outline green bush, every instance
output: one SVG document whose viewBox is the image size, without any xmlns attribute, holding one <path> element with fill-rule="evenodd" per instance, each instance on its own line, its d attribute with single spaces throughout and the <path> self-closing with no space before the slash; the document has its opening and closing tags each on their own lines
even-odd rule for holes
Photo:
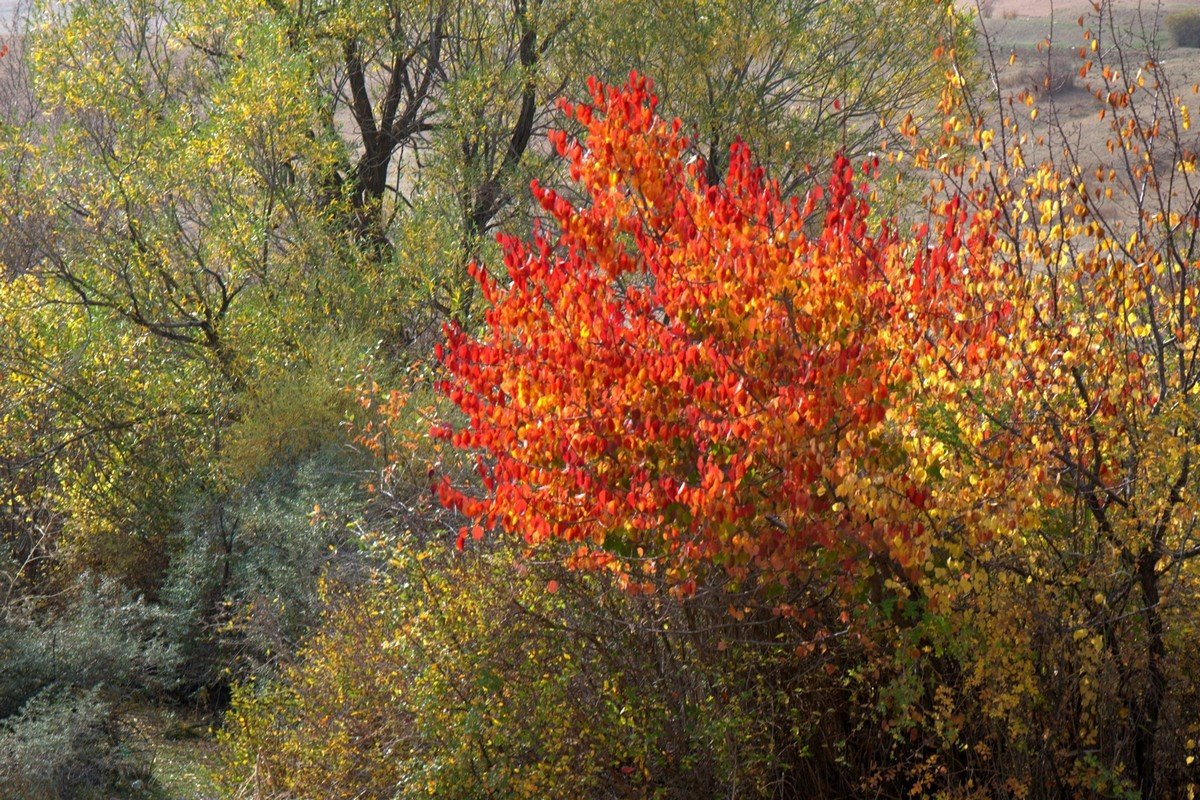
<svg viewBox="0 0 1200 800">
<path fill-rule="evenodd" d="M 222 694 L 230 676 L 242 677 L 288 655 L 316 617 L 319 609 L 318 582 L 331 568 L 347 567 L 357 559 L 351 523 L 354 511 L 363 505 L 354 468 L 343 447 L 331 444 L 296 465 L 288 462 L 224 496 L 202 496 L 185 512 L 178 547 L 162 591 L 163 605 L 171 611 L 175 623 L 171 635 L 181 654 L 181 687 L 189 693 Z"/>
<path fill-rule="evenodd" d="M 112 797 L 112 790 L 148 778 L 147 760 L 129 744 L 131 739 L 104 697 L 156 696 L 171 688 L 175 681 L 177 653 L 164 636 L 170 616 L 134 596 L 111 579 L 94 579 L 86 575 L 52 599 L 29 597 L 12 601 L 0 611 L 0 800 L 88 800 Z"/>
<path fill-rule="evenodd" d="M 126 692 L 158 693 L 170 688 L 175 679 L 177 653 L 164 636 L 168 615 L 136 598 L 110 580 L 93 580 L 85 576 L 65 596 L 64 610 L 30 608 L 19 603 L 0 616 L 0 720 L 18 713 L 32 698 L 50 686 L 90 689 L 101 686 Z"/>
<path fill-rule="evenodd" d="M 346 421 L 351 419 L 357 407 L 353 395 L 345 389 L 353 383 L 366 362 L 373 346 L 351 335 L 319 332 L 308 338 L 293 357 L 263 366 L 252 385 L 237 398 L 237 417 L 227 431 L 221 454 L 222 467 L 231 482 L 244 485 L 279 471 L 289 465 L 295 467 L 331 444 L 344 444 L 347 440 Z"/>
<path fill-rule="evenodd" d="M 110 796 L 113 790 L 149 778 L 148 762 L 141 754 L 123 742 L 116 720 L 96 689 L 80 690 L 52 687 L 43 691 L 27 702 L 19 714 L 0 722 L 0 800 L 97 800 Z"/>
<path fill-rule="evenodd" d="M 431 549 L 415 554 L 397 552 L 395 580 L 383 580 L 348 597 L 333 596 L 325 624 L 275 682 L 241 686 L 226 720 L 224 738 L 231 756 L 224 781 L 232 791 L 252 780 L 256 790 L 277 797 L 440 797 L 451 798 L 514 797 L 604 796 L 614 779 L 645 782 L 634 741 L 653 738 L 655 725 L 626 683 L 629 676 L 619 669 L 606 674 L 599 667 L 610 662 L 558 626 L 563 599 L 545 594 L 545 581 L 518 577 L 505 557 L 468 558 L 448 565 Z"/>
<path fill-rule="evenodd" d="M 1186 10 L 1170 14 L 1165 18 L 1165 23 L 1174 45 L 1178 47 L 1200 48 L 1200 10 Z"/>
</svg>

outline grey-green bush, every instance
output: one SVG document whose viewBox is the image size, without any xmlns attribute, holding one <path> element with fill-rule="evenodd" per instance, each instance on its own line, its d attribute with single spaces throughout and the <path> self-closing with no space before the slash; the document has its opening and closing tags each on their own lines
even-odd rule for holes
<svg viewBox="0 0 1200 800">
<path fill-rule="evenodd" d="M 175 679 L 178 653 L 163 634 L 168 615 L 138 599 L 111 580 L 83 577 L 64 597 L 61 609 L 36 608 L 22 603 L 0 610 L 0 720 L 18 713 L 36 695 L 51 685 L 87 689 L 103 686 L 129 693 L 156 693 L 170 688 Z"/>
<path fill-rule="evenodd" d="M 19 713 L 0 722 L 0 800 L 97 800 L 108 797 L 114 789 L 149 779 L 149 763 L 145 755 L 122 740 L 117 723 L 98 689 L 83 690 L 50 686 L 30 699 Z"/>
<path fill-rule="evenodd" d="M 350 456 L 335 444 L 311 454 L 299 464 L 286 463 L 225 497 L 200 497 L 189 512 L 180 535 L 181 547 L 169 570 L 162 599 L 177 620 L 173 635 L 181 650 L 183 686 L 192 693 L 222 687 L 232 674 L 252 673 L 288 653 L 318 615 L 318 581 L 330 568 L 345 567 L 356 558 L 355 535 L 349 527 L 352 516 L 364 503 Z"/>
</svg>

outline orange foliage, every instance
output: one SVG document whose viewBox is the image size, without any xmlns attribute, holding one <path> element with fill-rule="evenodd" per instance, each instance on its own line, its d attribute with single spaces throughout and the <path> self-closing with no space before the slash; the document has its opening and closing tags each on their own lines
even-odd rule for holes
<svg viewBox="0 0 1200 800">
<path fill-rule="evenodd" d="M 502 236 L 507 280 L 503 286 L 478 267 L 473 271 L 491 305 L 480 336 L 452 327 L 437 354 L 450 375 L 441 388 L 466 415 L 466 426 L 437 430 L 457 447 L 475 450 L 486 493 L 480 497 L 441 482 L 440 496 L 475 521 L 458 540 L 498 527 L 521 533 L 531 544 L 558 539 L 578 544 L 574 564 L 616 568 L 635 589 L 640 578 L 627 567 L 637 559 L 688 594 L 703 564 L 717 564 L 739 579 L 753 573 L 783 584 L 805 575 L 818 551 L 850 559 L 866 550 L 884 552 L 909 568 L 921 563 L 936 516 L 930 471 L 938 455 L 911 447 L 920 407 L 941 391 L 948 373 L 958 380 L 983 373 L 999 347 L 994 330 L 1014 313 L 1010 302 L 997 300 L 993 229 L 986 214 L 969 219 L 956 199 L 939 209 L 931 225 L 903 236 L 889 223 L 871 224 L 870 187 L 840 158 L 827 184 L 801 200 L 782 197 L 742 145 L 735 145 L 725 182 L 711 186 L 676 122 L 659 119 L 649 81 L 634 74 L 623 90 L 591 84 L 592 104 L 563 108 L 587 129 L 582 142 L 558 133 L 553 140 L 587 199 L 583 203 L 535 185 L 533 193 L 552 221 L 526 241 Z"/>
</svg>

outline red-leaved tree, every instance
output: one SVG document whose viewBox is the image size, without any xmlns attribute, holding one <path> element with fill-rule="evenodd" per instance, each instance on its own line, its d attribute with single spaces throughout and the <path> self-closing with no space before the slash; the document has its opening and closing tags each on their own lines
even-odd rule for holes
<svg viewBox="0 0 1200 800">
<path fill-rule="evenodd" d="M 906 235 L 870 220 L 869 188 L 841 158 L 826 184 L 802 200 L 782 197 L 742 145 L 735 145 L 724 182 L 712 186 L 679 124 L 657 118 L 649 80 L 635 75 L 620 89 L 591 84 L 591 104 L 562 106 L 587 132 L 578 142 L 559 132 L 553 139 L 584 201 L 535 185 L 532 192 L 551 220 L 528 240 L 503 236 L 504 278 L 498 281 L 480 266 L 472 271 L 490 305 L 481 331 L 450 327 L 438 355 L 448 375 L 441 388 L 463 413 L 463 424 L 439 426 L 437 434 L 476 454 L 483 492 L 440 482 L 439 496 L 474 521 L 458 541 L 501 527 L 535 544 L 555 539 L 576 544 L 571 564 L 611 568 L 634 591 L 662 578 L 686 595 L 706 569 L 718 565 L 739 582 L 751 577 L 773 586 L 801 581 L 812 572 L 879 556 L 901 573 L 922 562 L 939 519 L 932 487 L 942 458 L 917 419 L 941 385 L 986 370 L 995 327 L 1011 309 L 988 290 L 994 236 L 985 214 L 971 221 L 954 201 L 934 215 L 934 224 Z"/>
</svg>

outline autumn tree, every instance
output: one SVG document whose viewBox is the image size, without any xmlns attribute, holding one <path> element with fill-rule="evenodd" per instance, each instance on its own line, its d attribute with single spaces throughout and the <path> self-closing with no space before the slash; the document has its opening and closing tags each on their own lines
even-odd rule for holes
<svg viewBox="0 0 1200 800">
<path fill-rule="evenodd" d="M 668 47 L 661 69 L 680 88 L 714 69 L 724 97 L 730 72 L 763 42 L 725 9 L 699 37 L 677 38 L 689 10 L 669 4 L 634 32 L 626 9 L 586 3 L 399 4 L 385 7 L 348 2 L 325 8 L 266 3 L 251 14 L 222 2 L 116 4 L 91 1 L 36 9 L 10 78 L 12 121 L 3 129 L 5 250 L 11 270 L 33 275 L 6 298 L 13 316 L 33 306 L 70 321 L 88 352 L 59 399 L 101 374 L 112 390 L 74 409 L 87 423 L 53 426 L 22 459 L 41 458 L 56 476 L 67 523 L 91 566 L 120 572 L 155 551 L 138 583 L 154 588 L 177 507 L 190 495 L 223 496 L 242 479 L 226 468 L 190 469 L 185 462 L 253 464 L 235 431 L 257 429 L 275 400 L 290 391 L 288 374 L 336 361 L 320 351 L 327 346 L 355 361 L 376 341 L 395 351 L 415 345 L 447 315 L 469 320 L 475 295 L 464 265 L 490 247 L 490 230 L 511 215 L 526 220 L 534 210 L 518 197 L 531 175 L 557 183 L 544 135 L 553 98 L 581 75 L 581 56 L 618 65 Z M 784 162 L 804 147 L 785 133 L 809 126 L 836 102 L 844 115 L 866 118 L 899 98 L 874 92 L 906 81 L 877 81 L 867 75 L 922 76 L 939 24 L 924 26 L 922 38 L 878 27 L 896 45 L 875 49 L 870 66 L 855 51 L 839 52 L 835 77 L 811 75 L 812 98 L 800 95 L 805 76 L 779 66 L 827 64 L 825 44 L 866 21 L 790 6 L 784 42 L 743 94 L 772 94 L 761 117 Z M 36 381 L 48 381 L 72 347 L 47 340 L 45 354 L 27 353 Z M 237 516 L 215 513 L 214 547 L 226 549 Z M 687 54 L 724 41 L 733 49 L 710 62 Z M 823 135 L 860 129 L 856 125 L 822 124 Z M 309 403 L 302 424 L 329 419 Z M 282 449 L 315 439 L 284 434 Z M 114 363 L 138 364 L 137 371 L 108 369 Z M 725 116 L 715 105 L 707 120 Z"/>
<path fill-rule="evenodd" d="M 928 392 L 924 373 L 952 340 L 926 335 L 911 310 L 941 303 L 946 311 L 973 303 L 962 275 L 990 270 L 991 232 L 950 204 L 932 233 L 913 238 L 868 226 L 869 204 L 848 161 L 839 160 L 828 186 L 800 200 L 784 198 L 738 144 L 720 185 L 709 184 L 704 160 L 690 157 L 679 124 L 660 119 L 646 79 L 634 76 L 623 91 L 592 84 L 592 102 L 569 110 L 589 131 L 584 141 L 555 140 L 588 200 L 578 207 L 553 190 L 534 189 L 558 231 L 537 230 L 529 243 L 505 236 L 505 282 L 475 270 L 490 307 L 481 337 L 452 327 L 440 356 L 450 376 L 443 389 L 466 416 L 463 427 L 439 431 L 456 446 L 483 453 L 478 467 L 488 493 L 479 498 L 442 483 L 442 497 L 475 520 L 474 535 L 495 527 L 519 532 L 531 543 L 562 539 L 580 545 L 576 560 L 614 567 L 627 556 L 644 572 L 660 569 L 689 594 L 702 564 L 718 564 L 739 578 L 760 574 L 767 585 L 800 581 L 818 560 L 881 552 L 912 568 L 923 558 L 932 508 L 926 475 L 938 458 L 900 435 L 915 394 Z M 979 335 L 966 361 L 977 364 L 987 351 L 988 334 L 1009 306 L 991 303 L 952 331 L 956 341 Z M 823 220 L 819 237 L 809 238 L 804 229 L 814 215 Z"/>
</svg>

